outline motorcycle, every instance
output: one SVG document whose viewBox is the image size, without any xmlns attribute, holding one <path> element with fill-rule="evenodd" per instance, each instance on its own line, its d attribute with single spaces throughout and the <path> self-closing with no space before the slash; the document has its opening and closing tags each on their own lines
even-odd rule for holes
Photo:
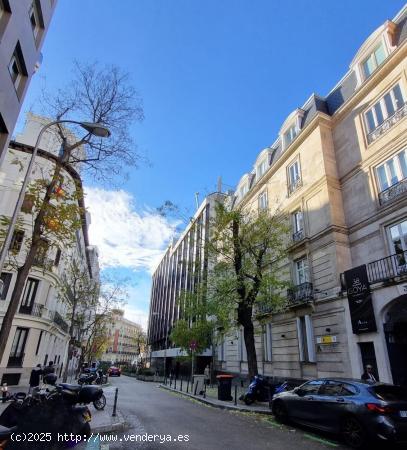
<svg viewBox="0 0 407 450">
<path fill-rule="evenodd" d="M 67 391 L 58 386 L 46 396 L 43 392 L 39 395 L 27 395 L 22 392 L 9 397 L 9 404 L 0 416 L 0 425 L 7 428 L 2 433 L 6 436 L 7 450 L 28 450 L 33 448 L 33 442 L 23 441 L 16 441 L 11 438 L 12 433 L 37 436 L 41 436 L 41 442 L 35 442 L 35 448 L 44 449 L 70 448 L 78 443 L 87 439 L 91 434 L 90 424 L 91 414 L 87 406 L 77 406 L 78 398 Z M 65 441 L 61 441 L 58 436 L 67 434 L 69 437 Z"/>
<path fill-rule="evenodd" d="M 242 400 L 247 405 L 251 405 L 255 401 L 267 401 L 269 393 L 269 386 L 265 379 L 260 375 L 256 375 L 253 379 L 249 385 L 247 392 L 238 399 Z"/>
<path fill-rule="evenodd" d="M 0 425 L 0 450 L 2 450 L 6 448 L 7 444 L 10 440 L 13 433 L 17 432 L 17 427 L 8 428 Z"/>
</svg>

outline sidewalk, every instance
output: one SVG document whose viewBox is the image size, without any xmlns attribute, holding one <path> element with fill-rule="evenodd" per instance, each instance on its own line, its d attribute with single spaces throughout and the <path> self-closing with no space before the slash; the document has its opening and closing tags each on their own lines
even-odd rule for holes
<svg viewBox="0 0 407 450">
<path fill-rule="evenodd" d="M 180 389 L 175 389 L 166 385 L 161 384 L 158 386 L 162 389 L 179 394 L 184 396 L 195 400 L 207 405 L 217 408 L 229 410 L 261 414 L 266 415 L 271 415 L 272 413 L 267 402 L 255 403 L 252 405 L 246 405 L 242 402 L 238 400 L 236 406 L 233 401 L 222 401 L 217 399 L 212 396 L 212 392 L 204 398 L 202 395 L 195 395 L 178 390 Z"/>
<path fill-rule="evenodd" d="M 90 411 L 92 416 L 91 425 L 91 429 L 93 433 L 103 433 L 120 431 L 124 429 L 125 425 L 125 421 L 123 416 L 118 410 L 115 417 L 112 416 L 114 400 L 115 388 L 107 385 L 107 387 L 102 387 L 107 401 L 105 409 L 101 411 L 96 410 L 92 404 L 88 405 Z M 28 392 L 28 388 L 21 388 L 23 387 L 16 388 L 10 387 L 9 392 Z M 8 405 L 8 403 L 1 403 L 0 399 L 0 415 Z"/>
</svg>

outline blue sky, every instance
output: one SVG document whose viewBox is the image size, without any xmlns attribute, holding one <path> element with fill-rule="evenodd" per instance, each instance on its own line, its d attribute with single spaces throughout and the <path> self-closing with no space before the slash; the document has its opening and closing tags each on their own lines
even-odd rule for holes
<svg viewBox="0 0 407 450">
<path fill-rule="evenodd" d="M 44 80 L 52 89 L 69 81 L 72 60 L 86 61 L 96 60 L 102 63 L 115 64 L 130 72 L 132 81 L 144 101 L 145 119 L 141 124 L 135 124 L 132 131 L 141 151 L 147 155 L 152 164 L 135 170 L 119 192 L 113 192 L 93 186 L 89 188 L 88 204 L 92 214 L 91 241 L 99 246 L 104 267 L 132 278 L 131 297 L 127 306 L 129 317 L 143 322 L 148 309 L 151 270 L 168 242 L 172 232 L 171 223 L 154 216 L 154 209 L 169 199 L 193 215 L 195 191 L 202 197 L 215 190 L 217 179 L 221 175 L 227 188 L 235 186 L 242 174 L 250 170 L 258 153 L 276 139 L 279 129 L 287 115 L 302 104 L 314 92 L 325 96 L 345 73 L 355 53 L 366 38 L 387 19 L 393 18 L 405 3 L 400 0 L 335 1 L 305 0 L 205 0 L 59 0 L 54 18 L 43 46 L 44 61 L 30 86 L 21 117 L 29 109 L 36 111 L 36 100 Z M 117 212 L 127 226 L 118 226 L 112 231 L 106 224 L 113 220 Z M 111 211 L 109 216 L 97 217 L 102 206 Z"/>
</svg>

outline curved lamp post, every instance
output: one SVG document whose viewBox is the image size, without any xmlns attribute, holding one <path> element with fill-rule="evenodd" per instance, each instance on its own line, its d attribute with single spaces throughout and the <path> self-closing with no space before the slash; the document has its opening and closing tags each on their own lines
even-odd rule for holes
<svg viewBox="0 0 407 450">
<path fill-rule="evenodd" d="M 19 195 L 7 232 L 0 254 L 0 275 L 1 275 L 6 257 L 12 238 L 19 213 L 24 200 L 25 194 L 31 175 L 32 169 L 41 139 L 45 131 L 52 126 L 63 123 L 70 123 L 79 125 L 87 131 L 92 134 L 99 137 L 109 137 L 111 133 L 108 128 L 99 123 L 83 122 L 71 120 L 57 120 L 44 125 L 39 133 L 23 183 Z M 3 283 L 0 279 L 0 297 L 3 289 Z"/>
</svg>

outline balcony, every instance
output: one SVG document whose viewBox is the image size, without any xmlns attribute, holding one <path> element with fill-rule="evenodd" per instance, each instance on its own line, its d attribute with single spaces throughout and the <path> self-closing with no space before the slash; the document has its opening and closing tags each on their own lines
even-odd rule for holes
<svg viewBox="0 0 407 450">
<path fill-rule="evenodd" d="M 37 317 L 41 317 L 44 309 L 44 305 L 36 303 L 35 303 L 31 305 L 21 305 L 19 309 L 19 313 L 33 316 Z"/>
<path fill-rule="evenodd" d="M 293 306 L 299 304 L 305 303 L 309 301 L 313 300 L 313 286 L 311 282 L 306 282 L 288 289 L 287 290 L 287 297 L 289 306 Z"/>
<path fill-rule="evenodd" d="M 69 328 L 69 326 L 68 324 L 57 311 L 55 311 L 51 314 L 52 320 L 57 326 L 59 326 L 64 332 L 68 332 Z"/>
<path fill-rule="evenodd" d="M 22 354 L 13 356 L 9 356 L 7 367 L 11 367 L 15 368 L 22 367 L 23 365 L 24 358 L 25 354 L 23 352 Z"/>
<path fill-rule="evenodd" d="M 371 262 L 366 265 L 368 280 L 371 284 L 382 282 L 394 281 L 394 279 L 407 275 L 407 251 L 396 254 L 377 260 Z M 341 288 L 346 291 L 346 287 L 344 273 L 340 273 L 340 278 Z"/>
<path fill-rule="evenodd" d="M 294 244 L 299 242 L 305 239 L 305 234 L 304 229 L 301 229 L 292 234 L 292 241 Z"/>
<path fill-rule="evenodd" d="M 381 124 L 374 130 L 367 135 L 367 139 L 369 144 L 374 141 L 388 130 L 395 124 L 401 120 L 401 119 L 407 115 L 407 102 L 391 116 L 389 117 Z"/>
<path fill-rule="evenodd" d="M 40 267 L 46 270 L 51 271 L 54 264 L 54 262 L 52 259 L 37 255 L 34 259 L 33 265 L 37 267 Z"/>
<path fill-rule="evenodd" d="M 407 192 L 407 178 L 404 178 L 404 179 L 395 184 L 391 186 L 385 190 L 379 193 L 379 201 L 381 205 L 384 205 L 393 201 L 400 197 Z"/>
<path fill-rule="evenodd" d="M 298 189 L 302 186 L 302 180 L 301 178 L 297 178 L 297 179 L 288 185 L 288 196 L 290 196 Z"/>
</svg>

